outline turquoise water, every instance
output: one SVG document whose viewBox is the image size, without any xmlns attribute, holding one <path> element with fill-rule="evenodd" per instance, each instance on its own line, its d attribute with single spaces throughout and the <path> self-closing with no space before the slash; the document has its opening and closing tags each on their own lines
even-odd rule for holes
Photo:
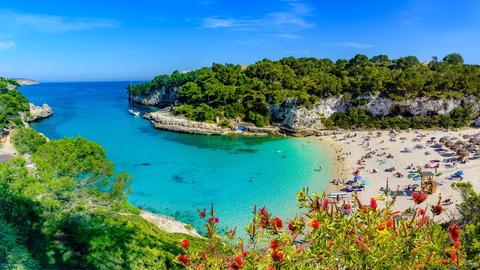
<svg viewBox="0 0 480 270">
<path fill-rule="evenodd" d="M 204 136 L 181 134 L 154 129 L 148 121 L 129 115 L 126 89 L 128 82 L 96 82 L 94 83 L 46 83 L 35 86 L 24 87 L 20 89 L 32 103 L 39 104 L 47 103 L 54 109 L 54 117 L 32 124 L 33 128 L 53 139 L 67 137 L 82 136 L 99 143 L 105 147 L 108 156 L 115 164 L 116 171 L 128 171 L 134 179 L 130 201 L 134 204 L 162 214 L 169 215 L 200 228 L 201 224 L 197 217 L 196 209 L 206 207 L 214 203 L 222 225 L 226 227 L 245 226 L 249 221 L 253 204 L 265 205 L 277 215 L 283 218 L 293 217 L 298 211 L 296 207 L 295 193 L 303 187 L 309 187 L 312 191 L 321 192 L 325 189 L 331 174 L 331 167 L 328 153 L 324 146 L 308 139 L 288 138 L 259 138 Z M 315 170 L 320 165 L 324 168 L 321 172 Z"/>
</svg>

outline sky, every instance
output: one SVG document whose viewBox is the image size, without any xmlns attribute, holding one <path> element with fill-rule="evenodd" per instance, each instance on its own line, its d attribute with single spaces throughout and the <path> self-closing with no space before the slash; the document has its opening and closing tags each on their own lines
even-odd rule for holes
<svg viewBox="0 0 480 270">
<path fill-rule="evenodd" d="M 352 57 L 360 53 L 370 56 L 386 54 L 393 58 L 414 54 L 421 60 L 429 60 L 433 56 L 441 57 L 454 51 L 463 55 L 467 63 L 480 64 L 480 0 L 453 1 L 439 0 L 334 0 L 255 0 L 251 1 L 187 0 L 84 0 L 80 1 L 50 0 L 46 1 L 30 0 L 0 0 L 0 76 L 29 78 L 41 81 L 77 81 L 148 80 L 157 75 L 169 73 L 175 70 L 186 71 L 217 63 L 250 64 L 265 58 L 278 59 L 289 56 L 339 59 Z"/>
</svg>

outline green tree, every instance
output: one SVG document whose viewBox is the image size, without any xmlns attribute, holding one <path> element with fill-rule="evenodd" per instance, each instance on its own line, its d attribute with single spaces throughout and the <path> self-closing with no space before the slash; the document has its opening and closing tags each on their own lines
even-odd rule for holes
<svg viewBox="0 0 480 270">
<path fill-rule="evenodd" d="M 60 178 L 73 178 L 76 186 L 79 187 L 94 185 L 98 187 L 104 187 L 109 184 L 109 178 L 113 173 L 113 163 L 107 159 L 105 150 L 99 145 L 93 142 L 88 141 L 82 138 L 70 138 L 66 139 L 50 141 L 40 147 L 33 156 L 33 160 L 36 164 L 38 168 L 38 172 L 44 177 L 57 179 Z"/>
<path fill-rule="evenodd" d="M 38 149 L 40 147 L 46 143 L 47 139 L 42 135 L 28 127 L 17 129 L 12 138 L 12 142 L 13 142 L 17 151 L 22 154 L 27 154 L 25 153 L 31 154 L 35 153 Z"/>
</svg>

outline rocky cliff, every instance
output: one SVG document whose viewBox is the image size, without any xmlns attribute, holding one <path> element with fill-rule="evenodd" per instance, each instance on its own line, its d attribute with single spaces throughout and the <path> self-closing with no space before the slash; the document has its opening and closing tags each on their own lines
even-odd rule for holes
<svg viewBox="0 0 480 270">
<path fill-rule="evenodd" d="M 147 95 L 135 95 L 131 97 L 132 101 L 141 104 L 149 106 L 153 106 L 164 107 L 174 104 L 176 102 L 177 94 L 179 90 L 178 88 L 174 88 L 173 90 L 167 92 L 165 91 L 154 91 Z"/>
<path fill-rule="evenodd" d="M 24 86 L 37 85 L 40 84 L 36 81 L 28 79 L 20 78 L 16 79 L 14 79 L 19 85 Z"/>
<path fill-rule="evenodd" d="M 480 111 L 480 103 L 478 99 L 472 96 L 465 96 L 459 99 L 437 99 L 424 97 L 401 101 L 375 96 L 363 96 L 353 100 L 347 98 L 343 96 L 322 99 L 317 102 L 308 108 L 299 104 L 297 100 L 291 100 L 280 105 L 274 105 L 270 107 L 275 126 L 277 126 L 291 133 L 312 134 L 324 129 L 322 119 L 330 117 L 334 112 L 344 112 L 351 108 L 357 108 L 369 111 L 371 114 L 384 116 L 389 115 L 400 115 L 404 116 L 413 115 L 441 115 L 450 113 L 453 109 L 463 104 L 473 104 L 478 111 Z M 134 96 L 133 101 L 146 105 L 151 105 L 161 107 L 176 104 L 176 94 L 179 89 L 175 89 L 169 93 L 155 92 L 149 95 L 143 96 Z M 155 125 L 160 128 L 184 132 L 184 128 L 186 124 L 185 119 L 174 124 L 172 123 L 173 119 L 178 117 L 170 115 L 171 118 L 165 118 L 164 113 L 151 114 L 147 117 L 155 117 Z M 190 127 L 202 134 L 225 134 L 226 130 L 217 126 L 214 128 L 208 124 L 198 122 Z M 480 119 L 474 123 L 480 125 Z"/>
<path fill-rule="evenodd" d="M 26 122 L 31 122 L 42 119 L 50 117 L 52 114 L 53 116 L 53 111 L 51 107 L 47 104 L 43 104 L 42 106 L 37 106 L 31 103 L 30 104 L 30 113 L 26 120 L 28 121 Z"/>
<path fill-rule="evenodd" d="M 308 108 L 301 106 L 289 105 L 281 107 L 275 107 L 272 111 L 276 119 L 281 119 L 280 124 L 294 130 L 311 129 L 319 130 L 323 128 L 322 119 L 329 117 L 334 113 L 338 111 L 343 112 L 350 108 L 354 107 L 367 110 L 372 114 L 384 116 L 389 115 L 442 115 L 450 113 L 451 111 L 462 104 L 473 104 L 477 111 L 480 111 L 480 103 L 477 98 L 470 96 L 466 96 L 460 99 L 442 99 L 422 98 L 400 101 L 396 101 L 391 99 L 375 97 L 361 97 L 364 101 L 364 105 L 360 105 L 354 106 L 352 101 L 346 101 L 344 97 L 327 98 L 315 103 L 312 108 Z"/>
</svg>

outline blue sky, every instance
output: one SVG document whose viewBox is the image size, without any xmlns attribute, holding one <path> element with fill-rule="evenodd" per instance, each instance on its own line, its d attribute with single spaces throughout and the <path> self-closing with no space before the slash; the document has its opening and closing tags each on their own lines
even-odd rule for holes
<svg viewBox="0 0 480 270">
<path fill-rule="evenodd" d="M 216 62 L 222 63 L 248 64 L 264 58 L 278 59 L 286 56 L 307 57 L 349 58 L 359 53 L 369 55 L 386 54 L 392 57 L 415 55 L 424 60 L 454 52 L 462 53 L 467 63 L 480 63 L 480 1 L 412 0 L 352 1 L 290 0 L 220 1 L 216 0 L 139 0 L 133 1 L 89 0 L 75 1 L 1 0 L 0 5 L 0 76 L 25 77 L 45 81 L 126 80 L 147 80 L 158 74 L 169 73 L 174 70 L 190 70 Z"/>
</svg>

